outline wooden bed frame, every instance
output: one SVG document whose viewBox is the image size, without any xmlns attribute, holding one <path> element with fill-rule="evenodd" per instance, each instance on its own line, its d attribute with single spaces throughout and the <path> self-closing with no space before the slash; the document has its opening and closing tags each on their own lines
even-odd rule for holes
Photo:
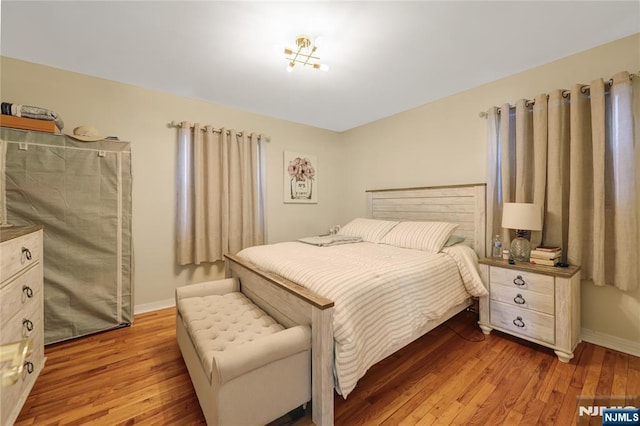
<svg viewBox="0 0 640 426">
<path fill-rule="evenodd" d="M 273 274 L 259 270 L 249 262 L 233 255 L 226 255 L 226 276 L 239 278 L 242 292 L 270 315 L 286 327 L 302 324 L 310 325 L 312 329 L 312 420 L 317 425 L 332 425 L 334 418 L 333 406 L 334 398 L 333 357 L 333 302 L 295 283 Z M 370 217 L 377 219 L 427 221 L 444 221 L 458 223 L 459 227 L 456 233 L 466 236 L 465 243 L 473 247 L 481 258 L 485 254 L 485 191 L 486 184 L 461 185 L 367 191 L 369 202 Z M 471 297 L 467 302 L 450 309 L 442 318 L 429 322 L 421 335 L 435 328 L 471 304 Z M 397 347 L 395 351 L 407 345 L 409 341 Z"/>
</svg>

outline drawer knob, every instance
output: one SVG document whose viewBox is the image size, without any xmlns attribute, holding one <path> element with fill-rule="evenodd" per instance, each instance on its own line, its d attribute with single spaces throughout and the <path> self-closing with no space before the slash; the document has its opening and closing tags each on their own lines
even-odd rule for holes
<svg viewBox="0 0 640 426">
<path fill-rule="evenodd" d="M 525 286 L 526 284 L 526 283 L 522 277 L 521 275 L 518 275 L 513 281 L 514 284 L 518 286 Z"/>
<path fill-rule="evenodd" d="M 34 327 L 33 322 L 28 319 L 23 319 L 22 325 L 26 328 L 26 330 L 30 332 L 33 331 Z"/>
<path fill-rule="evenodd" d="M 34 370 L 34 365 L 32 362 L 28 361 L 27 360 L 24 364 L 24 368 L 27 372 L 28 374 L 32 374 Z"/>
<path fill-rule="evenodd" d="M 27 260 L 29 261 L 32 259 L 32 255 L 29 249 L 25 247 L 22 247 L 22 253 Z"/>
<path fill-rule="evenodd" d="M 522 317 L 518 316 L 514 321 L 513 319 L 513 324 L 518 327 L 521 328 L 525 327 L 525 323 L 523 321 Z"/>
<path fill-rule="evenodd" d="M 25 285 L 24 284 L 22 291 L 23 289 L 23 291 L 27 297 L 28 298 L 32 298 L 33 296 L 33 291 L 29 286 Z"/>
<path fill-rule="evenodd" d="M 517 294 L 517 296 L 513 299 L 516 304 L 522 305 L 526 303 L 525 299 L 523 298 L 521 294 Z"/>
</svg>

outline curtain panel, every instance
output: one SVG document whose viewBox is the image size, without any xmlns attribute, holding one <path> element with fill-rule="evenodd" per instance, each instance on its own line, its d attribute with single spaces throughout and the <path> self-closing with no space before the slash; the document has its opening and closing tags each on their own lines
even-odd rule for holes
<svg viewBox="0 0 640 426">
<path fill-rule="evenodd" d="M 179 265 L 195 264 L 220 261 L 226 253 L 234 254 L 246 247 L 264 244 L 264 209 L 262 149 L 261 136 L 255 133 L 239 132 L 229 129 L 215 129 L 211 126 L 183 122 L 178 131 L 177 215 L 176 246 L 177 261 Z"/>
<path fill-rule="evenodd" d="M 487 249 L 493 236 L 499 234 L 508 245 L 510 240 L 509 231 L 501 228 L 502 206 L 504 202 L 529 202 L 543 206 L 543 230 L 531 234 L 531 245 L 562 246 L 564 261 L 582 266 L 582 278 L 591 280 L 597 285 L 613 285 L 622 290 L 629 291 L 637 289 L 640 273 L 638 202 L 640 198 L 635 160 L 637 156 L 634 118 L 639 114 L 633 100 L 634 86 L 639 87 L 626 71 L 615 76 L 609 84 L 600 79 L 592 81 L 588 86 L 577 84 L 569 91 L 558 90 L 537 96 L 534 101 L 519 100 L 513 108 L 508 104 L 488 109 L 488 163 L 487 174 L 488 210 Z"/>
</svg>

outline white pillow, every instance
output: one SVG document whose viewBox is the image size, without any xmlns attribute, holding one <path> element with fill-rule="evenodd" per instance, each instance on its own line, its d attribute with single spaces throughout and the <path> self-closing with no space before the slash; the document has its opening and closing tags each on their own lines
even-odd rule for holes
<svg viewBox="0 0 640 426">
<path fill-rule="evenodd" d="M 458 224 L 443 222 L 401 222 L 388 233 L 384 237 L 380 242 L 384 244 L 392 245 L 403 248 L 417 249 L 434 253 L 440 252 L 449 238 L 458 227 Z"/>
<path fill-rule="evenodd" d="M 362 238 L 363 241 L 377 243 L 393 228 L 400 222 L 362 218 L 356 218 L 344 226 L 339 230 L 338 234 L 358 237 Z"/>
</svg>

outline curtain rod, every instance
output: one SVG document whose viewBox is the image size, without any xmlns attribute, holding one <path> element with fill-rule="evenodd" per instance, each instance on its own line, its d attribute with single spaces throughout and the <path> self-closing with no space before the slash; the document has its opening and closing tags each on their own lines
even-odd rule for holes
<svg viewBox="0 0 640 426">
<path fill-rule="evenodd" d="M 583 85 L 579 88 L 581 93 L 586 94 L 590 89 L 590 85 Z M 529 107 L 535 105 L 535 100 L 526 100 L 525 106 Z M 562 91 L 562 96 L 565 98 L 569 98 L 571 91 L 569 90 Z M 486 111 L 482 111 L 478 114 L 480 118 L 487 118 L 488 114 Z M 637 74 L 629 73 L 630 79 L 632 80 L 636 77 L 640 77 L 640 70 Z M 613 79 L 610 79 L 604 83 L 609 86 L 609 89 L 613 84 Z M 516 107 L 510 104 L 510 110 Z M 547 95 L 547 99 L 550 97 Z M 498 110 L 498 114 L 501 112 Z"/>
<path fill-rule="evenodd" d="M 183 122 L 173 121 L 168 124 L 168 127 L 174 127 L 179 128 L 183 127 L 183 123 L 187 123 L 187 127 L 192 128 L 195 126 L 191 123 L 186 121 Z M 214 133 L 221 133 L 222 129 L 214 127 L 210 125 L 206 125 L 201 128 L 203 131 L 206 130 L 206 127 L 211 127 Z M 270 142 L 270 137 L 259 133 L 257 133 L 258 138 L 267 141 L 265 142 Z M 241 131 L 236 133 L 240 135 L 248 135 L 255 132 Z M 226 133 L 230 135 L 230 130 L 227 130 Z"/>
</svg>

